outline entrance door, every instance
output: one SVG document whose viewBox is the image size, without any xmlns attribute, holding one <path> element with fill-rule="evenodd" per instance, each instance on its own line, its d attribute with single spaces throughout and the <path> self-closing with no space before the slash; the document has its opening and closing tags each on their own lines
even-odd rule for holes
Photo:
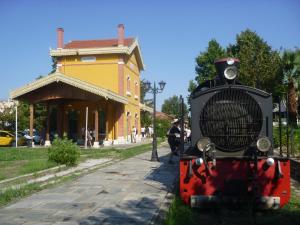
<svg viewBox="0 0 300 225">
<path fill-rule="evenodd" d="M 52 106 L 50 112 L 50 125 L 49 129 L 50 133 L 50 140 L 53 141 L 58 132 L 57 129 L 57 108 L 54 106 Z"/>
<path fill-rule="evenodd" d="M 99 134 L 99 139 L 100 137 L 99 141 L 101 141 L 105 139 L 106 135 L 106 115 L 104 111 L 100 111 L 99 114 L 98 122 Z"/>
<path fill-rule="evenodd" d="M 77 141 L 78 135 L 77 137 L 78 127 L 78 112 L 74 110 L 70 110 L 69 112 L 68 110 L 68 138 L 74 140 L 72 141 Z"/>
</svg>

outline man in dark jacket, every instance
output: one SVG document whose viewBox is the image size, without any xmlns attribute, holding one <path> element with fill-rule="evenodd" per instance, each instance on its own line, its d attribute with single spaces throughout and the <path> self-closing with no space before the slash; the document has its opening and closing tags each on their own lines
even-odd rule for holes
<svg viewBox="0 0 300 225">
<path fill-rule="evenodd" d="M 172 126 L 168 132 L 167 137 L 168 135 L 168 142 L 170 146 L 171 150 L 170 159 L 169 157 L 169 162 L 170 164 L 174 164 L 174 161 L 173 163 L 172 159 L 174 155 L 178 155 L 178 148 L 180 145 L 180 131 L 179 126 L 180 120 L 176 119 L 174 119 L 173 123 L 172 121 Z"/>
</svg>

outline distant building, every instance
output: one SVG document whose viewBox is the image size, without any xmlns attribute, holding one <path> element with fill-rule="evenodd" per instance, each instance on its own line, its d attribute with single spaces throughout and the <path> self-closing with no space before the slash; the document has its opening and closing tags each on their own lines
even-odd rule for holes
<svg viewBox="0 0 300 225">
<path fill-rule="evenodd" d="M 57 49 L 50 50 L 50 56 L 54 57 L 57 61 L 57 69 L 54 73 L 47 75 L 20 88 L 15 90 L 10 93 L 11 98 L 14 99 L 28 102 L 30 105 L 30 129 L 32 133 L 33 126 L 34 104 L 39 103 L 45 104 L 48 112 L 47 122 L 45 122 L 46 134 L 46 143 L 49 144 L 50 133 L 56 133 L 60 136 L 67 134 L 68 138 L 75 140 L 82 139 L 84 131 L 86 118 L 86 110 L 88 107 L 88 128 L 93 131 L 95 138 L 95 147 L 99 146 L 99 141 L 103 142 L 107 145 L 111 144 L 124 143 L 130 134 L 131 127 L 134 125 L 138 128 L 140 135 L 140 110 L 149 110 L 149 108 L 140 103 L 140 73 L 145 68 L 142 57 L 140 48 L 136 38 L 125 38 L 124 31 L 124 27 L 121 23 L 118 27 L 118 38 L 99 40 L 77 40 L 64 44 L 64 31 L 61 27 L 57 29 Z"/>
<path fill-rule="evenodd" d="M 170 120 L 171 121 L 175 119 L 175 116 L 171 115 L 161 112 L 158 112 L 157 110 L 156 114 L 156 118 L 161 119 Z"/>
</svg>

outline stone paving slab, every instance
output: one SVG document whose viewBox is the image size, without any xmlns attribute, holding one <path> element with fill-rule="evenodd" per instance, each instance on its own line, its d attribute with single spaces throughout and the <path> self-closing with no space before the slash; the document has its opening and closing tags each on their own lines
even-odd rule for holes
<svg viewBox="0 0 300 225">
<path fill-rule="evenodd" d="M 116 224 L 150 224 L 152 220 L 156 217 L 168 194 L 172 189 L 179 172 L 178 163 L 171 165 L 167 163 L 170 150 L 166 147 L 162 147 L 158 151 L 160 158 L 160 162 L 150 162 L 151 151 L 126 160 L 118 162 L 86 175 L 72 182 L 66 183 L 54 188 L 44 190 L 20 201 L 0 209 L 0 224 L 15 224 L 31 224 L 80 225 L 103 224 L 107 225 Z"/>
</svg>

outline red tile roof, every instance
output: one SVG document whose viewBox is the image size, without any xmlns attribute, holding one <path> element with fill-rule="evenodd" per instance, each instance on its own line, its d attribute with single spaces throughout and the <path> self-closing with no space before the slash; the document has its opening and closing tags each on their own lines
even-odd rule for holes
<svg viewBox="0 0 300 225">
<path fill-rule="evenodd" d="M 72 41 L 68 43 L 64 46 L 64 49 L 70 49 L 87 48 L 95 48 L 112 47 L 116 47 L 118 44 L 118 39 L 107 39 L 105 40 L 88 40 Z M 134 39 L 135 38 L 125 38 L 124 41 L 125 46 L 129 46 L 133 43 Z"/>
<path fill-rule="evenodd" d="M 162 112 L 156 111 L 156 117 L 160 119 L 172 120 L 175 119 L 175 116 L 167 114 Z"/>
</svg>

